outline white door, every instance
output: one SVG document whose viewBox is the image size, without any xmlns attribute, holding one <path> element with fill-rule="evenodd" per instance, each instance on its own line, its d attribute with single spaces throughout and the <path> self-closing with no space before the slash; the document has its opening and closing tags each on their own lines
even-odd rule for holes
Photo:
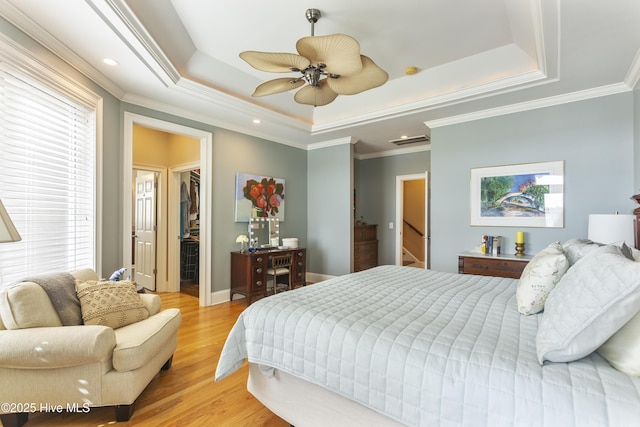
<svg viewBox="0 0 640 427">
<path fill-rule="evenodd" d="M 156 260 L 156 196 L 155 175 L 153 172 L 137 176 L 135 184 L 135 280 L 137 284 L 151 290 L 155 290 Z"/>
</svg>

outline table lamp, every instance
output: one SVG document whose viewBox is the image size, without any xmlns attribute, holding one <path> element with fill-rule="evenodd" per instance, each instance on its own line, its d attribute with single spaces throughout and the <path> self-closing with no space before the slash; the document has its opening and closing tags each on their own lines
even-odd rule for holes
<svg viewBox="0 0 640 427">
<path fill-rule="evenodd" d="M 0 243 L 21 241 L 21 237 L 16 229 L 9 216 L 4 206 L 0 200 Z"/>
<path fill-rule="evenodd" d="M 635 242 L 634 227 L 635 215 L 605 214 L 590 214 L 588 224 L 588 239 L 598 243 L 609 244 L 622 241 L 633 248 Z"/>
</svg>

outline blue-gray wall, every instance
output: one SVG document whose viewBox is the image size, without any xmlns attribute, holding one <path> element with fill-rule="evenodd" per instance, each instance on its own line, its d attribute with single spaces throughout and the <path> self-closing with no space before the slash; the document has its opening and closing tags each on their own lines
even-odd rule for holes
<svg viewBox="0 0 640 427">
<path fill-rule="evenodd" d="M 633 92 L 614 95 L 432 129 L 431 222 L 432 238 L 431 265 L 434 270 L 457 272 L 457 253 L 477 247 L 482 234 L 505 236 L 506 253 L 514 253 L 515 228 L 470 226 L 470 168 L 563 160 L 565 177 L 564 198 L 564 228 L 521 228 L 525 232 L 526 253 L 534 254 L 555 240 L 564 241 L 574 237 L 586 237 L 588 215 L 594 213 L 630 213 L 634 204 L 629 198 L 634 194 L 634 141 Z"/>
<path fill-rule="evenodd" d="M 416 174 L 430 171 L 431 163 L 431 154 L 429 150 L 415 153 L 380 157 L 362 160 L 355 160 L 356 214 L 357 220 L 361 217 L 369 224 L 378 224 L 378 263 L 382 265 L 387 264 L 395 264 L 396 246 L 396 227 L 400 226 L 396 223 L 396 177 L 402 175 Z M 394 229 L 389 229 L 388 224 L 394 222 Z"/>
<path fill-rule="evenodd" d="M 308 206 L 307 217 L 308 221 L 307 232 L 308 240 L 307 271 L 314 273 L 335 276 L 350 273 L 352 269 L 352 205 L 353 183 L 353 145 L 348 142 L 343 144 L 308 151 L 307 175 L 308 179 Z"/>
<path fill-rule="evenodd" d="M 290 147 L 149 109 L 123 103 L 0 17 L 0 32 L 15 41 L 64 74 L 103 97 L 103 169 L 101 265 L 103 274 L 121 267 L 122 254 L 123 146 L 123 114 L 127 111 L 213 132 L 213 247 L 212 256 L 213 276 L 212 291 L 227 289 L 229 285 L 229 252 L 238 248 L 234 237 L 246 231 L 246 223 L 235 223 L 233 206 L 236 171 L 276 176 L 286 180 L 287 192 L 286 216 L 281 235 L 299 238 L 301 246 L 309 247 L 308 272 L 331 275 L 345 274 L 351 270 L 352 254 L 353 189 L 355 184 L 358 196 L 358 216 L 362 215 L 367 222 L 379 224 L 380 264 L 392 264 L 395 260 L 395 240 L 387 225 L 395 220 L 395 176 L 430 171 L 432 244 L 431 251 L 432 269 L 457 271 L 457 253 L 476 247 L 480 234 L 498 234 L 506 236 L 506 248 L 513 247 L 515 229 L 469 226 L 469 174 L 471 168 L 542 161 L 565 160 L 565 227 L 561 229 L 527 229 L 527 253 L 534 253 L 551 241 L 586 235 L 588 213 L 630 212 L 636 206 L 628 197 L 640 192 L 640 107 L 640 90 L 627 93 L 432 129 L 432 151 L 353 161 L 353 147 L 349 144 L 308 151 Z"/>
</svg>

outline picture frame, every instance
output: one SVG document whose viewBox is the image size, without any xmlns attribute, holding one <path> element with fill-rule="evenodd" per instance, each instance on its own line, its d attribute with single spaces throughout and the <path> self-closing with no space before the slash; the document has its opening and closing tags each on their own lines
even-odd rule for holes
<svg viewBox="0 0 640 427">
<path fill-rule="evenodd" d="M 235 206 L 235 222 L 249 222 L 249 218 L 278 218 L 279 221 L 284 221 L 285 203 L 285 179 L 271 177 L 237 172 L 236 177 Z"/>
<path fill-rule="evenodd" d="M 472 168 L 470 174 L 470 226 L 500 226 L 564 228 L 564 161 L 552 161 L 550 162 L 530 163 L 490 167 Z"/>
</svg>

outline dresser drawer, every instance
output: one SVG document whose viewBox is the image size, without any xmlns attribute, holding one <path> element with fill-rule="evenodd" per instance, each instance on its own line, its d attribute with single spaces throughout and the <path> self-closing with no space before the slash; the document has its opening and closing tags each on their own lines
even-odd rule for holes
<svg viewBox="0 0 640 427">
<path fill-rule="evenodd" d="M 492 276 L 519 279 L 530 258 L 520 259 L 508 259 L 490 256 L 479 257 L 465 256 L 459 256 L 459 273 Z"/>
</svg>

